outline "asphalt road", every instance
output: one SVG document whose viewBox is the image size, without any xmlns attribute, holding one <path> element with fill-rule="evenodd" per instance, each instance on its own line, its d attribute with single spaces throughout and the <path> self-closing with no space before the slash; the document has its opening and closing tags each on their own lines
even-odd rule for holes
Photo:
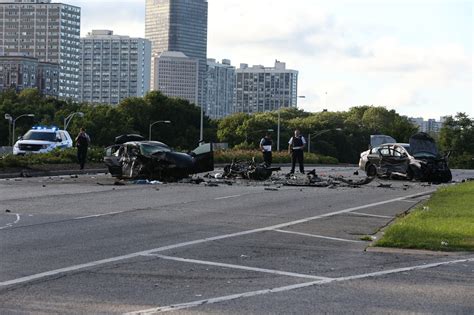
<svg viewBox="0 0 474 315">
<path fill-rule="evenodd" d="M 328 313 L 439 313 L 474 314 L 474 253 L 441 253 L 366 250 L 370 242 L 360 240 L 363 236 L 374 235 L 397 216 L 425 199 L 439 187 L 418 183 L 375 181 L 359 188 L 339 187 L 326 188 L 294 187 L 239 181 L 232 185 L 220 184 L 216 187 L 190 184 L 132 185 L 116 186 L 113 179 L 105 175 L 82 175 L 76 178 L 68 176 L 58 177 L 0 180 L 0 314 L 69 314 L 150 313 L 172 311 L 179 314 L 305 314 Z M 352 175 L 352 168 L 317 168 L 319 175 Z M 474 172 L 454 171 L 454 180 L 474 177 Z M 392 187 L 378 187 L 381 182 Z"/>
</svg>

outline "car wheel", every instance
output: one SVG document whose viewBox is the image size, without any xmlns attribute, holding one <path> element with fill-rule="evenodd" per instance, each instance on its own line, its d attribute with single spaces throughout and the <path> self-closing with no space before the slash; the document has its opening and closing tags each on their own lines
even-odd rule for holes
<svg viewBox="0 0 474 315">
<path fill-rule="evenodd" d="M 376 165 L 371 164 L 367 166 L 366 171 L 367 176 L 371 177 L 375 177 L 377 174 L 377 170 L 375 166 Z"/>
<path fill-rule="evenodd" d="M 413 168 L 408 167 L 406 174 L 407 180 L 412 181 L 414 178 L 414 173 L 412 169 Z"/>
</svg>

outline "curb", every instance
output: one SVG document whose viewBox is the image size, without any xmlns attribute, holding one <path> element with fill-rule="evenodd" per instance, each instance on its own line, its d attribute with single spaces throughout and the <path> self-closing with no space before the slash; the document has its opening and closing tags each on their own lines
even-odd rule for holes
<svg viewBox="0 0 474 315">
<path fill-rule="evenodd" d="M 105 168 L 103 169 L 95 169 L 73 170 L 29 170 L 25 169 L 18 172 L 10 173 L 0 173 L 0 179 L 24 178 L 33 177 L 61 176 L 70 175 L 77 175 L 95 173 L 93 174 L 102 173 L 106 173 L 109 171 Z"/>
<path fill-rule="evenodd" d="M 383 247 L 369 247 L 371 246 L 367 247 L 365 251 L 368 252 L 382 253 L 393 254 L 401 254 L 420 255 L 443 256 L 455 256 L 472 255 L 472 253 L 470 252 L 452 252 L 432 251 L 428 250 L 406 249 L 395 248 Z"/>
</svg>

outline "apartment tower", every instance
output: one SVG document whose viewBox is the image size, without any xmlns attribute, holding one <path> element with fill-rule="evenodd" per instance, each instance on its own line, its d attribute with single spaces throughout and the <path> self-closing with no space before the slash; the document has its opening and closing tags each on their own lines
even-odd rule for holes
<svg viewBox="0 0 474 315">
<path fill-rule="evenodd" d="M 81 12 L 79 7 L 58 3 L 51 3 L 51 0 L 0 0 L 0 43 L 0 56 L 19 55 L 36 58 L 40 62 L 59 64 L 59 97 L 65 99 L 79 100 L 79 68 L 80 46 L 80 18 Z"/>
<path fill-rule="evenodd" d="M 92 30 L 85 38 L 81 38 L 81 44 L 82 50 L 80 62 L 81 63 L 80 72 L 80 101 L 92 103 L 111 104 L 115 105 L 120 103 L 124 99 L 130 97 L 142 97 L 149 91 L 150 85 L 151 44 L 148 40 L 141 38 L 133 38 L 126 36 L 114 35 L 112 30 Z"/>
</svg>

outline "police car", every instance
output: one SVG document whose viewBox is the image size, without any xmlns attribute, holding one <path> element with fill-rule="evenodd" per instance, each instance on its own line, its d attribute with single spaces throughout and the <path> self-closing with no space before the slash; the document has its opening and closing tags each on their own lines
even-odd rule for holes
<svg viewBox="0 0 474 315">
<path fill-rule="evenodd" d="M 13 155 L 22 155 L 34 153 L 46 153 L 58 148 L 61 149 L 73 147 L 73 141 L 68 132 L 64 130 L 60 130 L 56 127 L 36 126 L 30 130 L 15 143 L 13 150 Z"/>
</svg>

